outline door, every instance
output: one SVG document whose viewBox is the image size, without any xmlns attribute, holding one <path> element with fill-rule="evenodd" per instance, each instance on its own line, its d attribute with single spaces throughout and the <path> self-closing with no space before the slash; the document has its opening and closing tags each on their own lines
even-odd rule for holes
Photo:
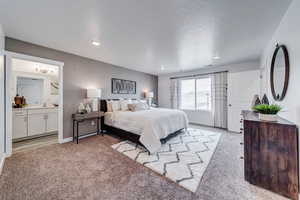
<svg viewBox="0 0 300 200">
<path fill-rule="evenodd" d="M 13 127 L 12 138 L 15 139 L 26 137 L 27 137 L 27 112 L 23 111 L 17 112 L 16 110 L 13 115 Z"/>
<path fill-rule="evenodd" d="M 58 112 L 56 111 L 54 112 L 49 112 L 47 115 L 47 123 L 46 128 L 47 126 L 47 132 L 59 131 L 58 130 Z"/>
<path fill-rule="evenodd" d="M 46 132 L 46 115 L 43 113 L 30 113 L 32 114 L 28 114 L 28 136 L 32 136 L 42 134 Z"/>
<path fill-rule="evenodd" d="M 241 126 L 240 122 L 241 118 L 241 110 L 251 110 L 251 103 L 253 98 L 255 94 L 259 94 L 260 80 L 260 70 L 253 70 L 251 71 L 238 72 L 232 73 L 228 73 L 228 130 L 235 132 L 240 132 L 240 128 Z"/>
</svg>

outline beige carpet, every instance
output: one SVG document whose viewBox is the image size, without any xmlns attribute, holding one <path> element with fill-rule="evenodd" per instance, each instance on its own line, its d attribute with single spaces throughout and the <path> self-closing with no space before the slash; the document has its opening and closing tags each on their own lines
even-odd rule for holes
<svg viewBox="0 0 300 200">
<path fill-rule="evenodd" d="M 243 160 L 239 159 L 242 154 L 242 146 L 240 146 L 241 136 L 236 134 L 223 133 L 215 153 L 204 175 L 196 193 L 192 193 L 173 182 L 163 177 L 125 156 L 112 149 L 111 145 L 119 142 L 119 140 L 107 135 L 90 137 L 82 140 L 78 145 L 74 143 L 61 144 L 55 144 L 44 147 L 15 154 L 6 160 L 3 172 L 0 178 L 0 200 L 67 200 L 69 199 L 76 200 L 92 199 L 93 200 L 118 200 L 153 199 L 172 200 L 176 199 L 181 200 L 188 199 L 215 200 L 272 199 L 285 199 L 265 190 L 257 188 L 248 184 L 243 178 Z"/>
</svg>

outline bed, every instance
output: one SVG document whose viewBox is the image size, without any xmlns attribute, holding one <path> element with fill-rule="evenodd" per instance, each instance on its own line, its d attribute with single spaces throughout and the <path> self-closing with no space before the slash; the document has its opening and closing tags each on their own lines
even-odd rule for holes
<svg viewBox="0 0 300 200">
<path fill-rule="evenodd" d="M 157 152 L 160 148 L 162 143 L 169 139 L 175 135 L 183 129 L 186 129 L 188 126 L 188 120 L 186 115 L 183 111 L 170 109 L 158 108 L 151 108 L 147 110 L 143 110 L 134 112 L 130 111 L 120 111 L 108 112 L 107 107 L 107 100 L 101 100 L 101 110 L 104 112 L 104 116 L 101 120 L 101 124 L 102 130 L 111 133 L 116 134 L 121 137 L 125 138 L 143 146 L 151 153 Z M 114 99 L 114 101 L 119 101 L 118 99 Z"/>
</svg>

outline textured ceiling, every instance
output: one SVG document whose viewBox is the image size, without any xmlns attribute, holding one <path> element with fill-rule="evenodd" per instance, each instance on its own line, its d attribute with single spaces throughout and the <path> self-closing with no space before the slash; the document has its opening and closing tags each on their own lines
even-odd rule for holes
<svg viewBox="0 0 300 200">
<path fill-rule="evenodd" d="M 0 22 L 3 26 L 7 36 L 94 59 L 136 70 L 156 74 L 182 71 L 200 68 L 212 64 L 219 65 L 244 61 L 258 59 L 264 47 L 271 37 L 291 1 L 287 0 L 87 0 L 0 0 Z M 101 45 L 97 47 L 90 44 L 92 40 L 100 41 Z M 211 59 L 215 56 L 220 56 L 218 60 Z M 163 65 L 165 70 L 160 70 Z"/>
</svg>

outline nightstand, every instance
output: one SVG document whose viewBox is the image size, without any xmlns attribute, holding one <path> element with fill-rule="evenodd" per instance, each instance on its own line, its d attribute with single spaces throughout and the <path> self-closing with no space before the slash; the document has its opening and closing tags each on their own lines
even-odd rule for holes
<svg viewBox="0 0 300 200">
<path fill-rule="evenodd" d="M 79 127 L 80 123 L 81 123 L 88 120 L 97 120 L 97 135 L 101 132 L 103 137 L 103 132 L 100 128 L 100 118 L 104 116 L 104 112 L 100 112 L 100 111 L 98 112 L 92 112 L 84 114 L 80 114 L 76 113 L 77 114 L 72 114 L 73 126 L 73 142 L 74 142 L 76 138 L 77 145 L 79 142 L 80 137 L 79 135 Z M 83 135 L 80 136 L 86 136 L 91 134 L 93 133 L 86 133 Z M 75 133 L 75 126 L 76 128 L 76 136 Z"/>
</svg>

